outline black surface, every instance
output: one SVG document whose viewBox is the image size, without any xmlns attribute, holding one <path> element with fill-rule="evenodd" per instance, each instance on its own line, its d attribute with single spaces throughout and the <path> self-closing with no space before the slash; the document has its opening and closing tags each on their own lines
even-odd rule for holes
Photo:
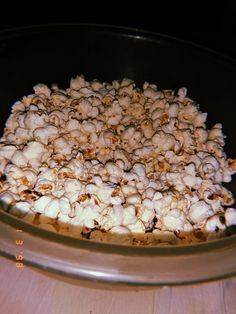
<svg viewBox="0 0 236 314">
<path fill-rule="evenodd" d="M 16 1 L 15 2 L 5 1 L 0 11 L 0 29 L 38 24 L 70 22 L 105 24 L 123 26 L 153 31 L 170 35 L 198 43 L 236 58 L 236 0 L 194 1 L 163 1 L 157 0 L 153 1 L 91 1 L 79 1 L 75 3 L 67 2 L 42 1 L 38 2 Z"/>
</svg>

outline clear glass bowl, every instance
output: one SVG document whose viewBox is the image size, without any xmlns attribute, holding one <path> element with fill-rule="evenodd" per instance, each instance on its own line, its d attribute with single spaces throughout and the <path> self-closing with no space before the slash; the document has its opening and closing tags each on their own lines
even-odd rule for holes
<svg viewBox="0 0 236 314">
<path fill-rule="evenodd" d="M 234 61 L 202 47 L 159 34 L 130 29 L 91 25 L 55 25 L 53 26 L 41 26 L 11 30 L 0 33 L 0 101 L 2 105 L 0 118 L 2 131 L 11 106 L 14 101 L 31 92 L 33 84 L 44 82 L 48 84 L 57 83 L 63 87 L 68 85 L 70 78 L 78 74 L 84 74 L 88 80 L 95 78 L 106 81 L 128 77 L 141 84 L 145 81 L 155 83 L 161 88 L 169 88 L 173 89 L 183 86 L 188 86 L 190 96 L 201 104 L 201 109 L 209 113 L 209 123 L 223 122 L 224 131 L 228 136 L 226 150 L 231 157 L 236 156 L 235 119 L 235 80 L 236 66 Z M 186 284 L 214 280 L 236 275 L 236 235 L 205 243 L 181 246 L 135 247 L 93 242 L 88 240 L 82 240 L 40 229 L 36 226 L 30 225 L 0 210 L 0 254 L 16 261 L 16 256 L 22 252 L 24 265 L 29 265 L 61 278 L 88 282 L 132 286 L 154 286 Z M 229 186 L 235 196 L 236 186 L 234 180 Z M 21 246 L 16 245 L 16 239 L 25 241 Z"/>
</svg>

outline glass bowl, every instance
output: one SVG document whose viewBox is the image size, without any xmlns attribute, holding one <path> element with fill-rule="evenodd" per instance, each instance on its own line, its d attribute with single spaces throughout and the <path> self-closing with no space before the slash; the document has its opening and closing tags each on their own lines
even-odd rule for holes
<svg viewBox="0 0 236 314">
<path fill-rule="evenodd" d="M 97 78 L 102 81 L 110 81 L 127 77 L 133 79 L 140 86 L 145 81 L 156 84 L 160 89 L 165 88 L 176 89 L 186 85 L 190 97 L 200 103 L 202 110 L 208 112 L 208 124 L 223 122 L 224 132 L 228 136 L 226 150 L 230 157 L 236 156 L 235 117 L 235 83 L 236 65 L 234 60 L 193 44 L 162 35 L 138 30 L 108 26 L 69 24 L 38 26 L 4 31 L 0 33 L 0 73 L 1 133 L 13 102 L 32 92 L 32 86 L 39 82 L 48 84 L 57 83 L 63 88 L 68 86 L 70 78 L 79 74 L 84 74 L 87 80 Z M 0 209 L 0 254 L 24 265 L 32 266 L 51 275 L 68 280 L 80 281 L 120 286 L 155 286 L 189 284 L 225 278 L 236 274 L 236 235 L 205 243 L 188 245 L 149 247 L 126 246 L 82 240 L 40 229 L 16 218 Z M 236 186 L 234 181 L 228 185 L 236 196 Z M 15 242 L 23 241 L 21 246 Z M 19 260 L 22 255 L 23 261 Z"/>
</svg>

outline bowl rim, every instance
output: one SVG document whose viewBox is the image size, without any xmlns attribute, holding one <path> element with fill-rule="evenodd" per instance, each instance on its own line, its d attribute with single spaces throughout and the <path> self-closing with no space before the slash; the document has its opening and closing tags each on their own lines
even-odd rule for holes
<svg viewBox="0 0 236 314">
<path fill-rule="evenodd" d="M 236 66 L 236 59 L 224 53 L 200 44 L 195 42 L 178 37 L 167 34 L 144 29 L 125 26 L 120 26 L 111 24 L 95 23 L 89 23 L 67 22 L 59 22 L 55 23 L 51 23 L 28 25 L 18 26 L 9 28 L 9 27 L 0 30 L 0 40 L 21 36 L 25 34 L 29 34 L 31 32 L 37 32 L 48 31 L 59 30 L 59 28 L 81 27 L 99 30 L 100 31 L 111 31 L 128 36 L 139 38 L 143 37 L 144 40 L 145 36 L 148 40 L 156 40 L 159 38 L 163 40 L 173 41 L 179 44 L 183 44 L 190 47 L 199 49 L 206 52 L 214 55 L 227 61 L 234 63 Z"/>
</svg>

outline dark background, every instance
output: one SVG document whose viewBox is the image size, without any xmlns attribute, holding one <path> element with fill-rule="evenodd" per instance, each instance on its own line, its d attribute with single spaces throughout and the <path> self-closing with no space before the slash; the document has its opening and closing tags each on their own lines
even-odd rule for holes
<svg viewBox="0 0 236 314">
<path fill-rule="evenodd" d="M 228 55 L 236 59 L 236 1 L 232 0 L 212 1 L 208 0 L 202 1 L 161 1 L 156 0 L 152 2 L 143 0 L 134 2 L 132 1 L 111 1 L 107 2 L 90 0 L 85 2 L 78 1 L 74 3 L 66 1 L 49 2 L 45 3 L 41 1 L 25 3 L 24 1 L 14 2 L 4 2 L 4 5 L 0 11 L 0 29 L 39 24 L 63 23 L 70 22 L 89 23 L 117 25 L 143 29 L 166 34 L 194 42 Z"/>
</svg>

